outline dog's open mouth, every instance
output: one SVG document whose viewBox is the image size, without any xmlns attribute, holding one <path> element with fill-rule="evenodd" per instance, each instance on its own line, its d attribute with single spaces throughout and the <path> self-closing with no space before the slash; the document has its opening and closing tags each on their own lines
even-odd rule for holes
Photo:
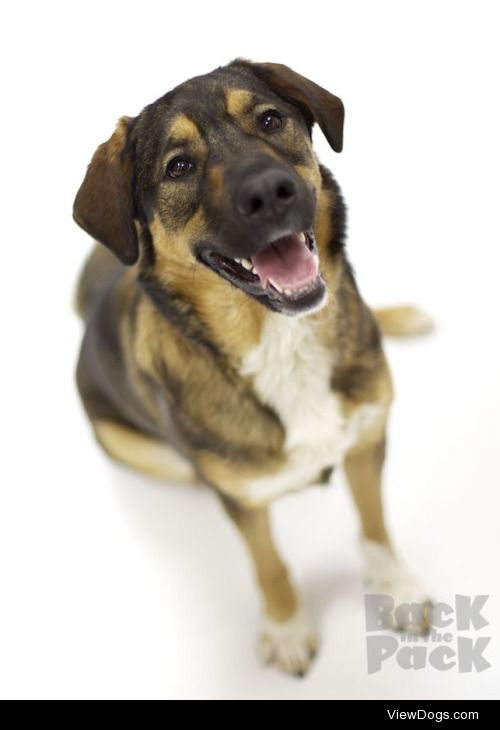
<svg viewBox="0 0 500 730">
<path fill-rule="evenodd" d="M 272 308 L 291 314 L 318 308 L 324 300 L 326 288 L 319 271 L 319 258 L 313 232 L 289 233 L 273 241 L 250 258 L 242 259 L 225 257 L 212 250 L 206 249 L 200 252 L 201 259 L 216 272 L 252 296 L 260 298 Z"/>
</svg>

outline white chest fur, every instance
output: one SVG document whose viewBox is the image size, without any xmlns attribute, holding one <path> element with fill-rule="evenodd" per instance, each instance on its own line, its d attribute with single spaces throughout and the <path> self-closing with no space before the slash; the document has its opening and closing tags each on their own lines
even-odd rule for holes
<svg viewBox="0 0 500 730">
<path fill-rule="evenodd" d="M 275 411 L 283 424 L 286 434 L 285 449 L 287 458 L 285 467 L 278 473 L 250 481 L 246 490 L 246 498 L 253 503 L 265 502 L 287 491 L 303 487 L 312 482 L 324 468 L 338 464 L 346 451 L 356 440 L 360 427 L 372 419 L 369 412 L 359 413 L 368 409 L 374 417 L 379 411 L 378 406 L 366 405 L 356 411 L 355 418 L 348 421 L 343 414 L 340 399 L 330 388 L 334 367 L 333 348 L 328 348 L 318 337 L 317 324 L 309 318 L 292 318 L 270 313 L 265 323 L 259 345 L 249 352 L 242 363 L 241 374 L 252 377 L 255 390 L 260 400 Z"/>
</svg>

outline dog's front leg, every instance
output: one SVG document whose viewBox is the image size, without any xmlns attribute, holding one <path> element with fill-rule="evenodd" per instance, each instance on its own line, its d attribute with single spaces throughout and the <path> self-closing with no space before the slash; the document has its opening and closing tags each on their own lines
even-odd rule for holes
<svg viewBox="0 0 500 730">
<path fill-rule="evenodd" d="M 222 500 L 227 512 L 243 537 L 254 563 L 256 574 L 264 601 L 264 624 L 258 647 L 260 655 L 266 663 L 274 664 L 287 673 L 303 677 L 316 653 L 317 643 L 316 638 L 301 607 L 299 598 L 290 580 L 287 569 L 276 550 L 272 536 L 268 507 L 247 508 L 224 496 Z"/>
<path fill-rule="evenodd" d="M 413 633 L 425 632 L 428 628 L 430 600 L 407 569 L 397 557 L 391 544 L 385 523 L 381 489 L 381 478 L 385 455 L 385 437 L 381 436 L 377 440 L 354 447 L 346 456 L 344 466 L 352 495 L 360 516 L 362 532 L 362 549 L 365 565 L 367 587 L 370 593 L 390 596 L 394 602 L 394 608 L 404 605 L 414 607 L 410 610 L 395 612 L 390 615 L 392 622 L 389 627 Z"/>
</svg>

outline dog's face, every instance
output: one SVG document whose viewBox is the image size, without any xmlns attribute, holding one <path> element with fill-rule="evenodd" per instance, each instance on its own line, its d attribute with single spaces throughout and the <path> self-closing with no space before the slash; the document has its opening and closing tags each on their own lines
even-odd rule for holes
<svg viewBox="0 0 500 730">
<path fill-rule="evenodd" d="M 145 109 L 136 119 L 122 119 L 113 137 L 97 150 L 75 202 L 75 218 L 87 231 L 114 250 L 125 263 L 135 263 L 140 256 L 142 267 L 158 265 L 180 272 L 192 272 L 194 266 L 206 267 L 214 277 L 220 277 L 271 309 L 291 315 L 316 310 L 325 299 L 325 285 L 320 273 L 313 225 L 322 178 L 311 144 L 311 126 L 317 120 L 334 149 L 341 151 L 343 110 L 340 100 L 286 67 L 269 64 L 234 63 L 210 74 L 190 80 Z"/>
</svg>

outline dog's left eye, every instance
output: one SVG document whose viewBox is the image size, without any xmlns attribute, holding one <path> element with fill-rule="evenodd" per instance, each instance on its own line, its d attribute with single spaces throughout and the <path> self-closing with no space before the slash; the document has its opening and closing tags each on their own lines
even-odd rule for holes
<svg viewBox="0 0 500 730">
<path fill-rule="evenodd" d="M 172 179 L 177 179 L 185 175 L 190 172 L 194 169 L 194 164 L 190 161 L 186 159 L 178 157 L 171 160 L 167 167 L 166 175 Z"/>
<path fill-rule="evenodd" d="M 278 111 L 274 110 L 269 110 L 263 113 L 260 120 L 261 127 L 266 131 L 270 132 L 279 129 L 283 126 L 283 120 L 281 115 Z"/>
</svg>

